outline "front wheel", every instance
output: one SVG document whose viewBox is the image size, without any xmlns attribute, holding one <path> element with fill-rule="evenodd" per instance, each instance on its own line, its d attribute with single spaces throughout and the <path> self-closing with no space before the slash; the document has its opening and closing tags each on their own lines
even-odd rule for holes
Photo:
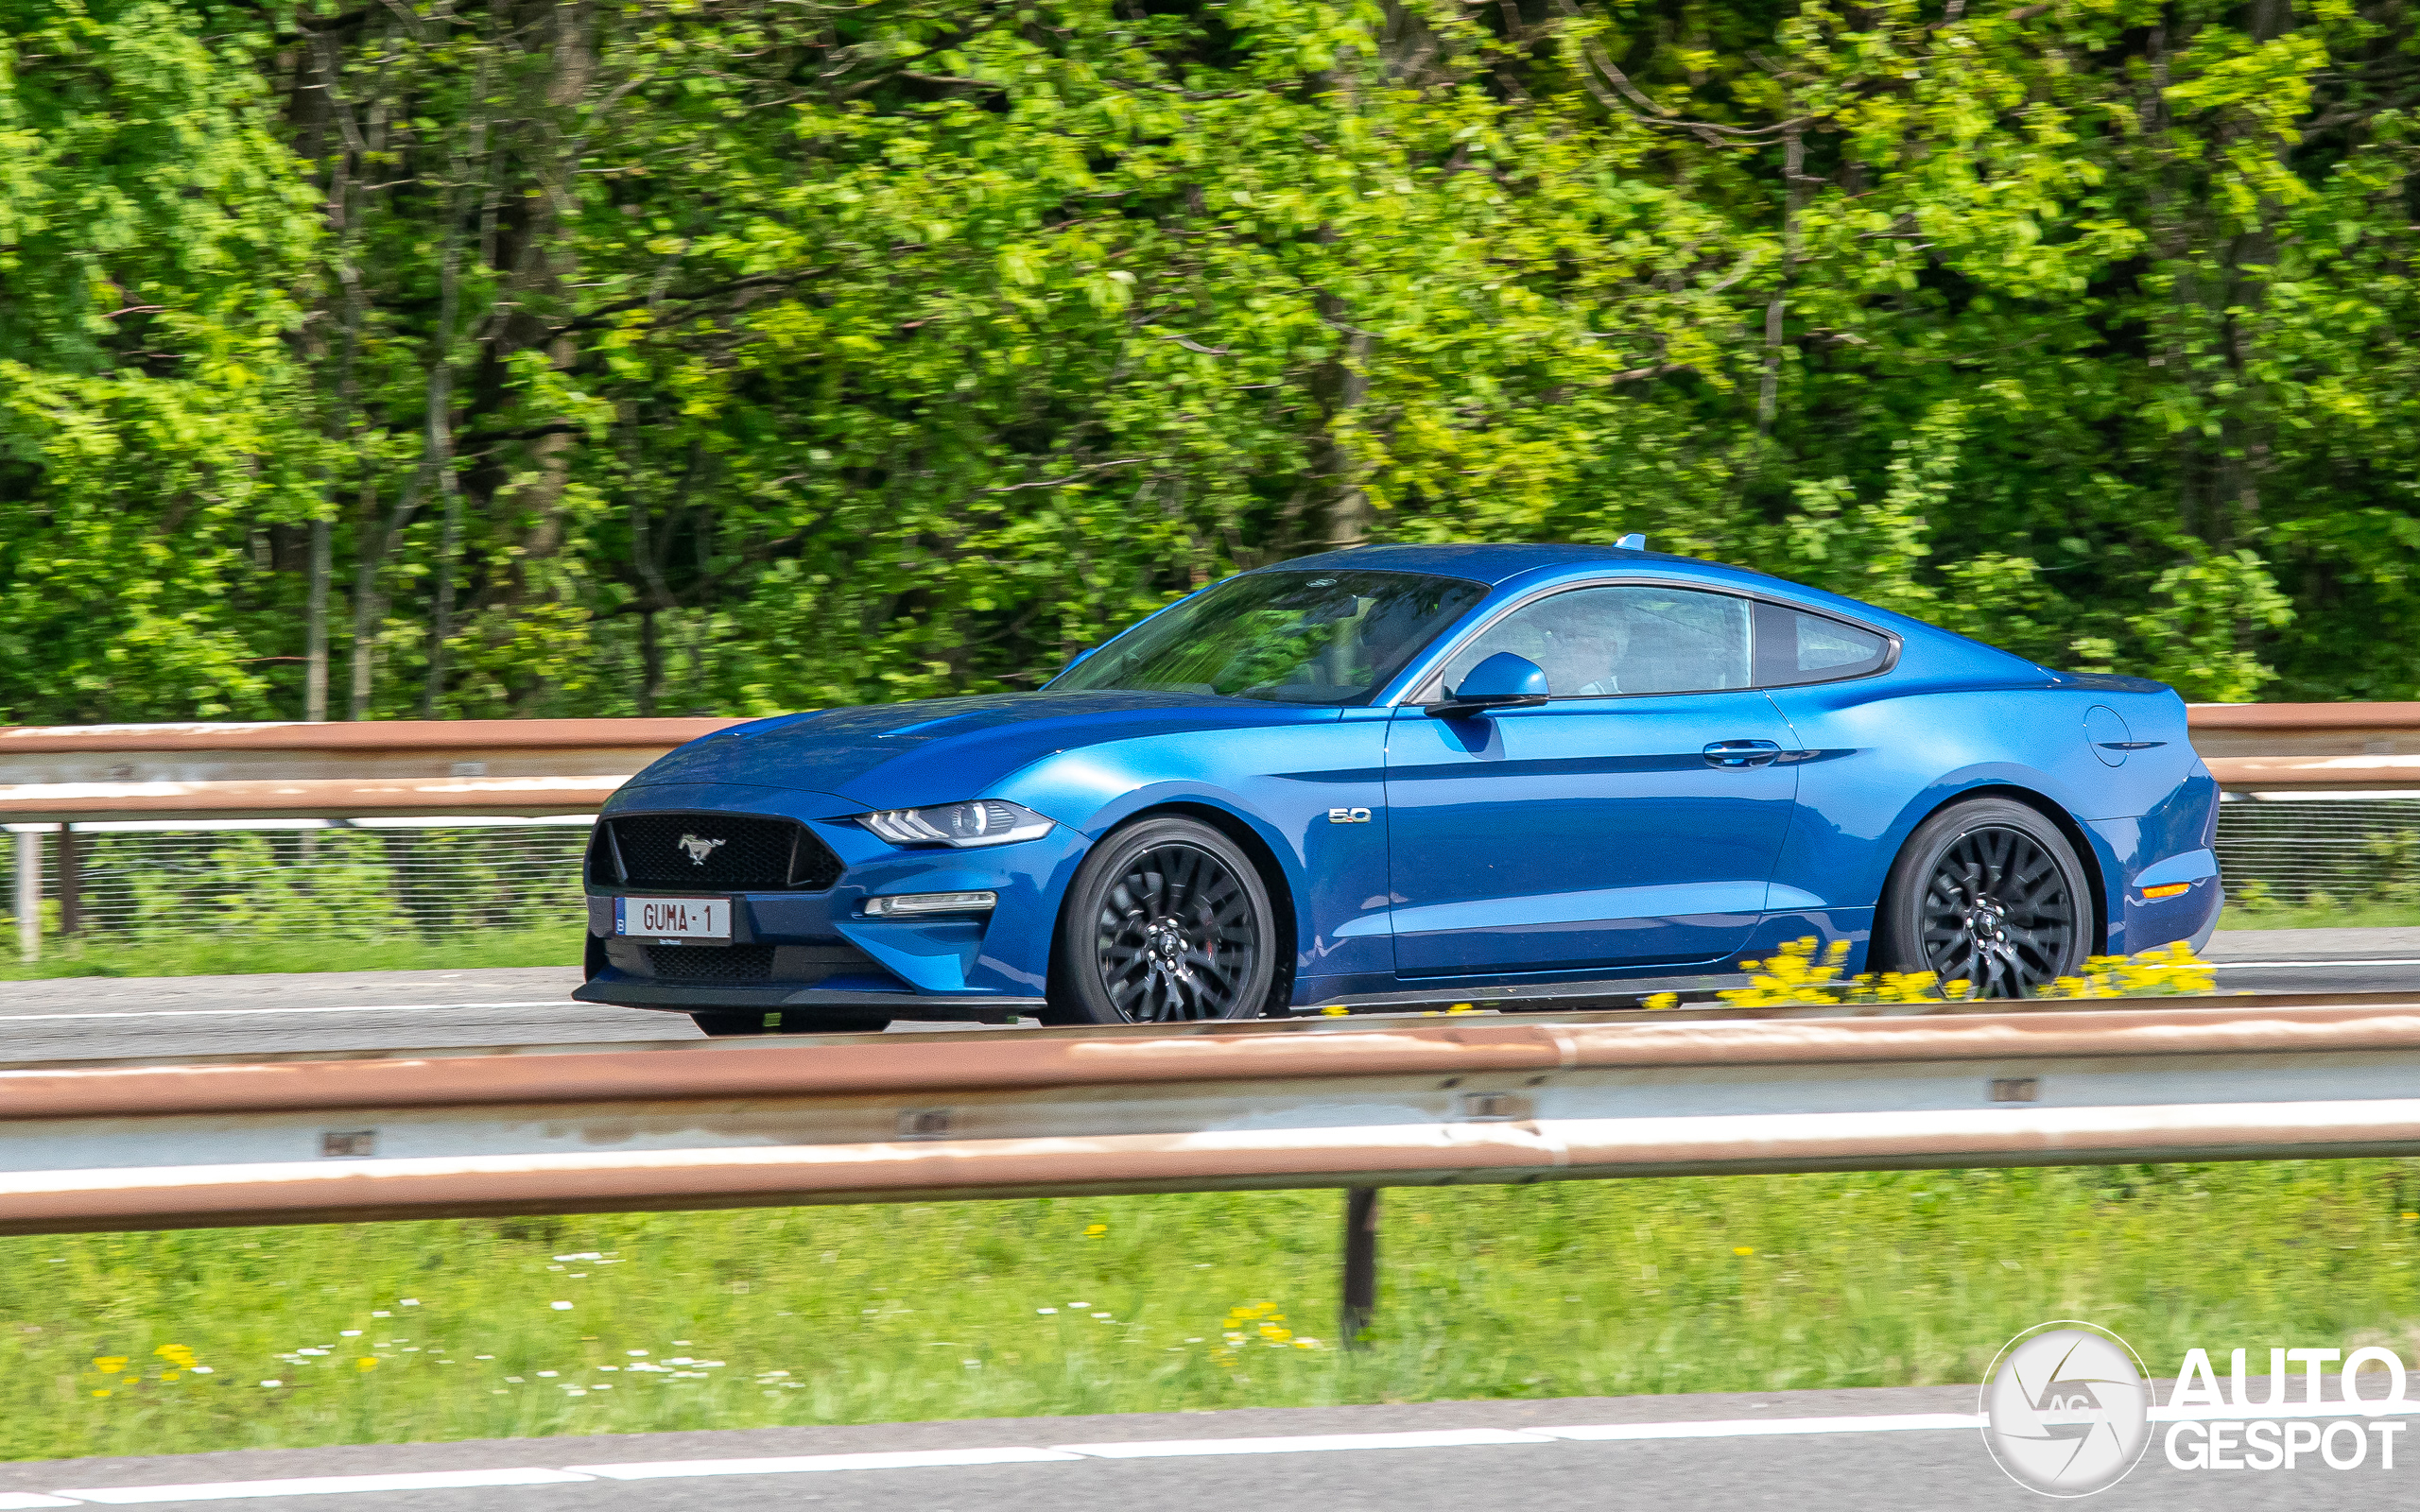
<svg viewBox="0 0 2420 1512">
<path fill-rule="evenodd" d="M 1978 799 L 1945 809 L 1916 828 L 1893 867 L 1876 921 L 1876 960 L 1882 971 L 1932 971 L 1943 984 L 1965 980 L 1976 997 L 2024 998 L 2056 978 L 2074 974 L 2089 954 L 2093 915 L 2084 870 L 2064 834 L 2039 812 L 2010 799 Z"/>
<path fill-rule="evenodd" d="M 1155 1022 L 1258 1017 L 1271 995 L 1276 970 L 1274 923 L 1270 899 L 1256 868 L 1236 844 L 1216 830 L 1187 818 L 1144 819 L 1096 845 L 1072 881 L 1055 944 L 1049 999 L 1054 1022 Z"/>
</svg>

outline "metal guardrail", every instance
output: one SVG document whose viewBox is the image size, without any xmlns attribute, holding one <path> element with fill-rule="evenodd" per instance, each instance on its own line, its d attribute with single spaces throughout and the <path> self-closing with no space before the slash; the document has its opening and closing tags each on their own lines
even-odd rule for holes
<svg viewBox="0 0 2420 1512">
<path fill-rule="evenodd" d="M 638 1050 L 487 1051 L 372 1058 L 0 1071 L 0 1232 L 25 1233 L 509 1214 L 1212 1190 L 1487 1182 L 1641 1176 L 2420 1154 L 2420 995 L 2369 998 L 2199 999 L 1915 1017 L 1782 1017 L 1746 1012 L 1402 1020 L 1383 1026 L 1306 1022 L 681 1044 Z"/>
<path fill-rule="evenodd" d="M 0 821 L 52 824 L 112 819 L 443 815 L 541 816 L 592 812 L 629 776 L 673 747 L 736 720 L 667 718 L 335 723 L 136 725 L 0 728 Z M 2224 785 L 2311 789 L 2420 787 L 2420 703 L 2193 705 L 2189 712 L 2194 742 Z"/>
<path fill-rule="evenodd" d="M 199 817 L 452 816 L 544 816 L 594 811 L 630 776 L 680 744 L 740 721 L 722 718 L 663 718 L 155 725 L 0 728 L 0 818 L 19 822 Z"/>
<path fill-rule="evenodd" d="M 333 929 L 404 928 L 448 912 L 440 875 L 462 846 L 261 839 L 232 847 L 202 841 L 110 839 L 95 831 L 180 825 L 435 824 L 572 818 L 594 813 L 627 778 L 671 747 L 735 722 L 728 719 L 561 719 L 496 721 L 137 725 L 0 728 L 0 820 L 18 832 L 8 864 L 20 955 L 40 954 L 45 890 L 56 900 L 56 932 L 153 930 L 161 919 L 198 920 L 194 933 L 217 933 L 219 915 L 262 919 L 259 930 L 300 938 Z M 2231 796 L 2342 799 L 2301 807 L 2291 821 L 2222 819 L 2220 850 L 2230 873 L 2262 885 L 2259 896 L 2291 903 L 2316 891 L 2340 901 L 2413 885 L 2409 805 L 2420 799 L 2420 703 L 2201 705 L 2190 708 L 2193 740 Z M 490 838 L 478 851 L 518 857 L 532 883 L 565 837 L 535 832 Z M 364 911 L 357 901 L 372 874 L 383 879 L 384 906 Z M 333 892 L 351 900 L 339 906 L 313 907 Z"/>
<path fill-rule="evenodd" d="M 2301 792 L 2420 789 L 2420 702 L 2334 703 L 2330 704 L 2203 704 L 2188 707 L 2191 740 L 2221 784 L 2231 791 L 2280 790 Z"/>
</svg>

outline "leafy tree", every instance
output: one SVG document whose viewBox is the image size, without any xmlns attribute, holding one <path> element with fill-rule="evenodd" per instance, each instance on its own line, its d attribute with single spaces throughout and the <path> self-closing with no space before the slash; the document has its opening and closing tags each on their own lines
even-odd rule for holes
<svg viewBox="0 0 2420 1512">
<path fill-rule="evenodd" d="M 2412 109 L 2420 36 L 2403 2 L 1649 0 L 1032 0 L 1028 3 L 448 0 L 357 9 L 0 1 L 0 713 L 15 718 L 750 711 L 1028 684 L 1124 620 L 1233 569 L 1364 540 L 1651 538 L 1848 592 L 2066 665 L 2146 671 L 2200 698 L 2411 696 L 2420 685 Z"/>
</svg>

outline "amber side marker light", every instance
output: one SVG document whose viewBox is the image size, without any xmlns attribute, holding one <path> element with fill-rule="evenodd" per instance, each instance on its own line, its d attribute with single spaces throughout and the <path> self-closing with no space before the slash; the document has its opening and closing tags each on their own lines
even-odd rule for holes
<svg viewBox="0 0 2420 1512">
<path fill-rule="evenodd" d="M 2190 890 L 2191 884 L 2176 884 L 2141 889 L 2141 896 L 2146 901 L 2152 901 L 2183 895 Z"/>
</svg>

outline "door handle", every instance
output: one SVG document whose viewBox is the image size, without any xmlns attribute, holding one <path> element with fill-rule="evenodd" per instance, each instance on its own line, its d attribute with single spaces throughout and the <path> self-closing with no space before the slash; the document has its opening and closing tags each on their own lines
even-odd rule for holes
<svg viewBox="0 0 2420 1512">
<path fill-rule="evenodd" d="M 1737 768 L 1764 765 L 1776 761 L 1781 753 L 1778 744 L 1768 740 L 1731 740 L 1707 744 L 1703 749 L 1703 755 L 1708 765 L 1719 767 Z"/>
</svg>

